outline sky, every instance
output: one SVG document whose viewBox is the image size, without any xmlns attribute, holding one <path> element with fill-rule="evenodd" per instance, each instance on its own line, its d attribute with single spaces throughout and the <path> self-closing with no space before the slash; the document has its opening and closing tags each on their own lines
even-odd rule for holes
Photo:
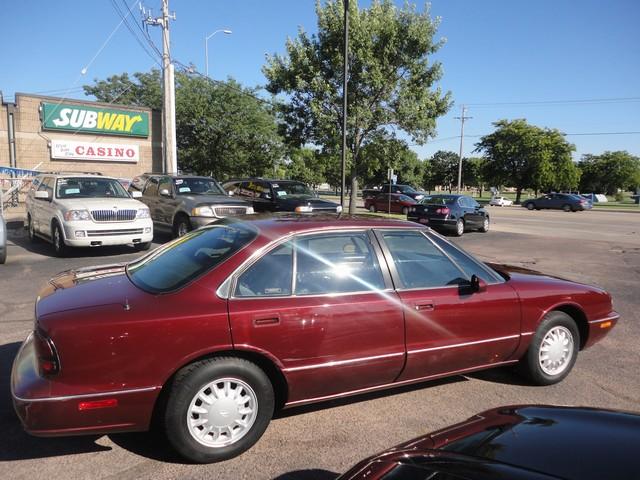
<svg viewBox="0 0 640 480">
<path fill-rule="evenodd" d="M 424 146 L 412 146 L 423 159 L 440 149 L 458 152 L 460 145 L 460 106 L 468 105 L 463 155 L 471 156 L 479 136 L 492 132 L 492 123 L 500 119 L 526 118 L 530 124 L 562 130 L 576 147 L 575 159 L 586 153 L 598 154 L 608 150 L 625 150 L 640 156 L 640 0 L 549 0 L 525 1 L 503 0 L 434 0 L 430 3 L 417 2 L 420 12 L 429 7 L 432 16 L 442 19 L 436 38 L 446 38 L 446 43 L 432 59 L 442 63 L 444 74 L 437 86 L 451 93 L 455 103 L 449 113 L 437 120 L 437 137 Z M 132 30 L 141 36 L 139 7 L 137 1 L 127 0 L 23 0 L 4 3 L 0 47 L 0 88 L 5 100 L 11 100 L 16 92 L 37 93 L 84 99 L 80 86 L 116 73 L 146 71 L 157 64 L 122 23 L 116 6 L 132 20 Z M 184 64 L 192 62 L 204 73 L 204 37 L 220 29 L 232 29 L 232 34 L 217 33 L 209 39 L 209 74 L 216 79 L 232 77 L 247 86 L 263 86 L 266 82 L 261 70 L 267 54 L 282 53 L 287 37 L 296 37 L 299 28 L 311 33 L 316 31 L 315 0 L 170 0 L 170 9 L 177 14 L 171 25 L 172 56 Z M 160 0 L 145 0 L 155 16 L 160 14 Z M 160 27 L 148 27 L 151 38 L 160 46 Z M 370 0 L 359 0 L 360 7 L 366 7 Z"/>
</svg>

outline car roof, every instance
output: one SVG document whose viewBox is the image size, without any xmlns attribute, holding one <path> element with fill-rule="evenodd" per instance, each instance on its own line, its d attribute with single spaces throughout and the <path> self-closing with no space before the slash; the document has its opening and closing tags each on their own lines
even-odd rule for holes
<svg viewBox="0 0 640 480">
<path fill-rule="evenodd" d="M 71 177 L 78 178 L 97 178 L 102 179 L 117 180 L 117 178 L 103 175 L 97 173 L 95 174 L 91 173 L 71 172 L 44 172 L 40 174 L 39 173 L 38 177 L 42 177 L 46 176 L 50 177 L 59 178 Z"/>
<path fill-rule="evenodd" d="M 417 223 L 404 220 L 386 218 L 381 216 L 361 214 L 352 215 L 346 214 L 320 214 L 304 215 L 292 213 L 279 213 L 275 214 L 257 214 L 244 216 L 240 218 L 227 218 L 226 223 L 244 222 L 249 223 L 256 227 L 263 235 L 276 237 L 291 233 L 348 229 L 394 228 L 417 229 L 427 230 L 428 228 Z"/>
<path fill-rule="evenodd" d="M 304 182 L 296 180 L 290 179 L 276 179 L 256 177 L 248 177 L 246 178 L 235 178 L 227 180 L 223 183 L 237 182 L 248 181 L 261 181 L 271 183 L 298 183 L 305 184 Z"/>
</svg>

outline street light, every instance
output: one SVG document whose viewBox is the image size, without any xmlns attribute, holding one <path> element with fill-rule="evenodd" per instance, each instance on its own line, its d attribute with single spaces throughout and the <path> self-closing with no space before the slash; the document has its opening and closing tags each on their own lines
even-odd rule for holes
<svg viewBox="0 0 640 480">
<path fill-rule="evenodd" d="M 209 77 L 208 64 L 208 40 L 216 34 L 221 32 L 227 35 L 233 34 L 232 30 L 228 29 L 218 29 L 209 35 L 205 37 L 205 73 L 207 78 Z"/>
</svg>

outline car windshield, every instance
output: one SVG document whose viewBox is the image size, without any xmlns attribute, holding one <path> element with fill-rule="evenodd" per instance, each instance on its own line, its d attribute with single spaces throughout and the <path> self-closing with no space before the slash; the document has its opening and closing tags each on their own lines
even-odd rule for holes
<svg viewBox="0 0 640 480">
<path fill-rule="evenodd" d="M 426 204 L 449 205 L 454 204 L 457 198 L 454 196 L 432 195 L 434 196 L 425 196 L 419 203 Z"/>
<path fill-rule="evenodd" d="M 144 291 L 155 294 L 175 291 L 223 262 L 255 239 L 258 233 L 257 229 L 249 224 L 232 220 L 222 220 L 216 224 L 196 230 L 165 245 L 136 261 L 128 264 L 126 271 L 129 278 L 134 285 Z"/>
<path fill-rule="evenodd" d="M 65 178 L 58 178 L 56 182 L 56 197 L 60 199 L 83 198 L 129 198 L 130 196 L 120 183 L 114 179 L 94 177 L 67 177 Z"/>
<path fill-rule="evenodd" d="M 182 178 L 174 179 L 175 190 L 178 195 L 200 194 L 205 195 L 226 195 L 224 189 L 214 179 L 206 178 L 193 177 L 191 178 Z"/>
<path fill-rule="evenodd" d="M 417 193 L 417 191 L 413 188 L 410 186 L 406 185 L 402 185 L 400 186 L 399 187 L 399 191 L 405 194 Z"/>
<path fill-rule="evenodd" d="M 303 183 L 286 182 L 284 183 L 273 183 L 272 185 L 276 196 L 280 198 L 303 197 L 309 197 L 314 195 L 312 191 Z"/>
</svg>

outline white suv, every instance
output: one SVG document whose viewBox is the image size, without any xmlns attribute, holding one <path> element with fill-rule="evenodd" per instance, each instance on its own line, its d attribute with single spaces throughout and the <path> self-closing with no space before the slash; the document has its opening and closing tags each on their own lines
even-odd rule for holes
<svg viewBox="0 0 640 480">
<path fill-rule="evenodd" d="M 30 239 L 34 241 L 39 237 L 52 242 L 56 255 L 63 256 L 67 247 L 90 247 L 133 244 L 137 250 L 148 250 L 153 237 L 153 227 L 148 208 L 142 203 L 132 198 L 116 179 L 93 174 L 57 173 L 55 174 L 42 174 L 35 178 L 26 199 L 28 232 Z"/>
</svg>

